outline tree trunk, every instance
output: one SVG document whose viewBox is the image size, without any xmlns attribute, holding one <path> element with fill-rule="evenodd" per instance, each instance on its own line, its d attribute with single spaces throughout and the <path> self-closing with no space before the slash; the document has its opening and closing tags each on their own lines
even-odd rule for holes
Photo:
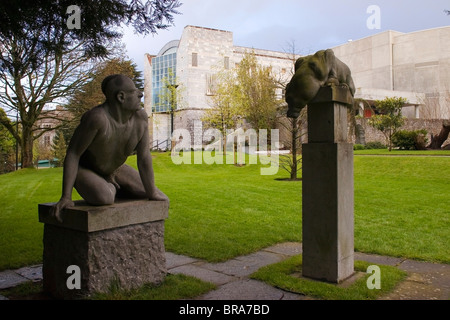
<svg viewBox="0 0 450 320">
<path fill-rule="evenodd" d="M 450 120 L 445 120 L 443 123 L 442 129 L 438 135 L 431 135 L 431 141 L 430 145 L 426 148 L 437 150 L 441 149 L 443 143 L 448 139 L 450 132 Z"/>
<path fill-rule="evenodd" d="M 33 136 L 31 128 L 23 127 L 21 143 L 21 168 L 32 168 L 33 166 Z"/>
</svg>

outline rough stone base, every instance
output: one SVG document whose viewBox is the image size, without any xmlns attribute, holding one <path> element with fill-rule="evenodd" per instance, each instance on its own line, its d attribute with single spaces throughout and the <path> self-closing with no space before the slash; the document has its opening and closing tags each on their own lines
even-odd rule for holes
<svg viewBox="0 0 450 320">
<path fill-rule="evenodd" d="M 105 292 L 113 285 L 117 285 L 121 288 L 128 289 L 139 287 L 146 283 L 161 283 L 167 273 L 164 243 L 164 220 L 157 214 L 159 220 L 154 221 L 126 224 L 124 217 L 136 217 L 136 212 L 141 209 L 140 216 L 152 216 L 147 210 L 142 210 L 142 206 L 149 206 L 150 201 L 144 203 L 131 202 L 122 208 L 114 205 L 110 208 L 100 207 L 83 207 L 79 210 L 86 214 L 86 219 L 96 215 L 95 211 L 102 210 L 101 215 L 108 216 L 108 211 L 115 210 L 116 217 L 122 216 L 118 226 L 101 230 L 90 231 L 71 228 L 66 225 L 61 226 L 49 221 L 46 210 L 49 206 L 40 205 L 40 219 L 46 221 L 44 228 L 43 276 L 44 290 L 57 299 L 75 299 L 90 295 L 95 292 Z M 75 273 L 68 267 L 75 266 L 79 267 L 80 281 L 80 289 L 69 288 L 75 281 Z M 66 221 L 70 220 L 66 212 Z M 168 210 L 168 208 L 158 208 L 156 209 Z M 76 210 L 72 210 L 72 214 L 76 214 Z M 94 229 L 99 229 L 98 223 Z M 81 217 L 79 212 L 77 218 Z"/>
</svg>

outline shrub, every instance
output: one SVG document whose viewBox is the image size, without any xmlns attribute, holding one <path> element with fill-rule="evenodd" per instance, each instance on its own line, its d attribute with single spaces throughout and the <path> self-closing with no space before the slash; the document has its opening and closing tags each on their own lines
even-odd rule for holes
<svg viewBox="0 0 450 320">
<path fill-rule="evenodd" d="M 400 130 L 393 135 L 392 139 L 393 145 L 401 149 L 408 150 L 419 150 L 424 149 L 427 141 L 426 135 L 428 131 L 424 130 L 409 131 L 407 130 Z"/>
<path fill-rule="evenodd" d="M 365 148 L 368 149 L 384 149 L 388 148 L 382 143 L 378 141 L 373 141 L 375 142 L 370 142 L 366 143 Z"/>
<path fill-rule="evenodd" d="M 355 144 L 354 146 L 354 150 L 364 150 L 365 148 L 365 146 L 361 144 Z"/>
</svg>

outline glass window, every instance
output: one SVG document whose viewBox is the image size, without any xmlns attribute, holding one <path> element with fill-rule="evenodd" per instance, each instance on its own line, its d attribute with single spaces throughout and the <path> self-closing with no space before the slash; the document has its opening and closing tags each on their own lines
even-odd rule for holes
<svg viewBox="0 0 450 320">
<path fill-rule="evenodd" d="M 176 77 L 176 53 L 171 53 L 158 57 L 154 58 L 152 68 L 152 76 L 153 81 L 152 85 L 153 89 L 152 98 L 152 108 L 153 112 L 167 112 L 170 108 L 170 102 L 166 99 L 162 97 L 166 95 L 164 92 L 166 89 L 166 85 L 167 81 L 174 84 Z"/>
</svg>

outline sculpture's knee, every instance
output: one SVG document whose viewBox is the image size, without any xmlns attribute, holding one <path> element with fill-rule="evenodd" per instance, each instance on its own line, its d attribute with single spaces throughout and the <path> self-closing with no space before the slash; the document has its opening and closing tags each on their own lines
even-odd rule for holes
<svg viewBox="0 0 450 320">
<path fill-rule="evenodd" d="M 104 191 L 97 194 L 92 195 L 88 196 L 83 196 L 83 197 L 86 201 L 92 205 L 98 205 L 96 206 L 106 205 L 110 205 L 114 203 L 115 199 L 116 191 L 115 187 L 111 184 Z"/>
<path fill-rule="evenodd" d="M 114 203 L 116 195 L 116 189 L 113 184 L 109 183 L 101 183 L 101 185 L 95 184 L 97 183 L 86 184 L 85 181 L 81 181 L 80 182 L 78 178 L 75 184 L 75 188 L 84 200 L 91 205 L 99 206 L 104 205 L 109 205 Z"/>
</svg>

